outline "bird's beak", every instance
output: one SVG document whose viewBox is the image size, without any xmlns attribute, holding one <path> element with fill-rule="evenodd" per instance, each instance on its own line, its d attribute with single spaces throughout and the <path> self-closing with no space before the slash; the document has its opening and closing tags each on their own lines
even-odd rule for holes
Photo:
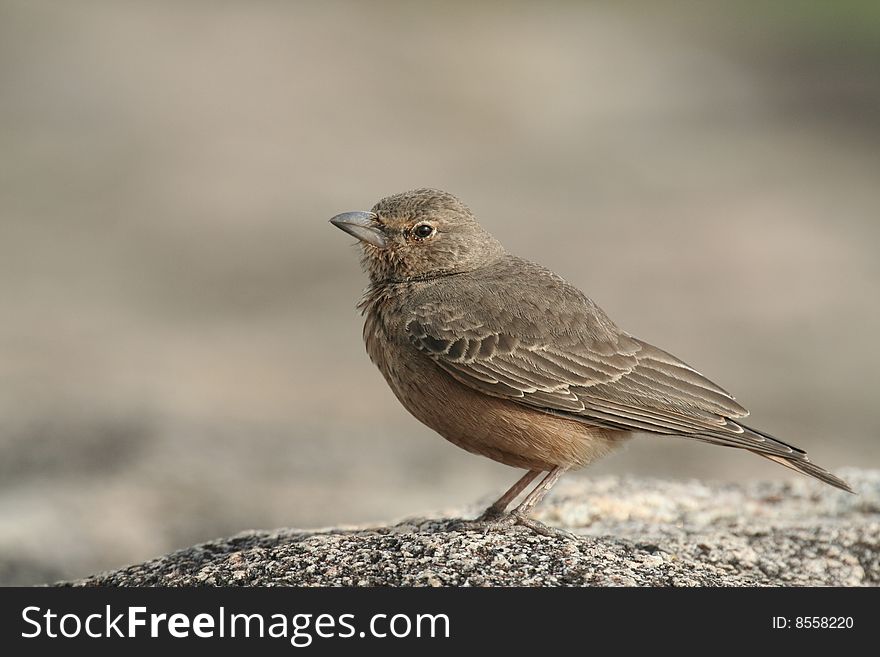
<svg viewBox="0 0 880 657">
<path fill-rule="evenodd" d="M 373 246 L 381 249 L 387 247 L 387 240 L 381 229 L 375 226 L 374 222 L 377 217 L 376 213 L 359 211 L 348 212 L 337 215 L 330 219 L 330 223 L 360 240 Z"/>
</svg>

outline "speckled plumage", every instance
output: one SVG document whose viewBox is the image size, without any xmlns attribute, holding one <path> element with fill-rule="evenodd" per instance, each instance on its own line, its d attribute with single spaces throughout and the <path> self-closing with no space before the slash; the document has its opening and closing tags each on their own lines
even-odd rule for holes
<svg viewBox="0 0 880 657">
<path fill-rule="evenodd" d="M 740 423 L 749 413 L 728 393 L 677 358 L 619 329 L 591 299 L 548 269 L 507 253 L 457 198 L 442 191 L 422 189 L 382 199 L 363 220 L 381 239 L 382 248 L 363 242 L 363 263 L 371 281 L 360 306 L 365 315 L 364 337 L 369 354 L 402 404 L 418 419 L 460 447 L 512 466 L 535 470 L 583 467 L 609 451 L 633 432 L 686 437 L 723 446 L 743 448 L 846 490 L 846 483 L 810 462 L 802 450 Z"/>
</svg>

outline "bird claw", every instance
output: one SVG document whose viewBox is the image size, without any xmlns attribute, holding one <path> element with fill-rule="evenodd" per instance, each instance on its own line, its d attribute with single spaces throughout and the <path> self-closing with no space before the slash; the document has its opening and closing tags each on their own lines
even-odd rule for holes
<svg viewBox="0 0 880 657">
<path fill-rule="evenodd" d="M 461 528 L 480 531 L 487 533 L 494 531 L 505 532 L 518 525 L 527 528 L 540 535 L 553 538 L 575 539 L 574 534 L 558 528 L 551 527 L 530 517 L 514 512 L 505 514 L 496 512 L 490 508 L 475 520 L 471 521 L 462 521 Z"/>
<path fill-rule="evenodd" d="M 515 523 L 528 528 L 540 535 L 552 538 L 560 538 L 568 540 L 575 540 L 576 536 L 572 533 L 562 529 L 549 526 L 541 522 L 529 517 L 516 514 L 511 514 L 516 517 Z"/>
<path fill-rule="evenodd" d="M 517 524 L 516 517 L 513 513 L 509 513 L 500 516 L 496 516 L 491 519 L 481 521 L 481 528 L 485 534 L 494 531 L 506 531 Z"/>
</svg>

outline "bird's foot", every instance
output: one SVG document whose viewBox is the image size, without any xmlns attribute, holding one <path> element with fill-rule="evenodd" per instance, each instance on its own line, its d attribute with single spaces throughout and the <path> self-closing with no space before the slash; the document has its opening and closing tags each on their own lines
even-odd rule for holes
<svg viewBox="0 0 880 657">
<path fill-rule="evenodd" d="M 543 523 L 530 517 L 521 515 L 514 513 L 515 519 L 515 523 L 528 528 L 540 535 L 553 538 L 560 538 L 568 540 L 575 540 L 576 536 L 572 533 L 563 529 L 550 526 Z"/>
<path fill-rule="evenodd" d="M 513 512 L 507 513 L 495 512 L 490 508 L 474 521 L 466 522 L 462 524 L 469 529 L 480 530 L 486 533 L 493 531 L 506 531 L 517 525 L 525 527 L 540 535 L 549 537 L 571 539 L 576 538 L 573 534 L 567 531 L 549 526 L 528 516 Z"/>
</svg>

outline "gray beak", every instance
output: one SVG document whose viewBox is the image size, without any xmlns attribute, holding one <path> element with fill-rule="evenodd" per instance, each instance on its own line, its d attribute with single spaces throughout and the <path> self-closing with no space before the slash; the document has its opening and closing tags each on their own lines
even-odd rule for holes
<svg viewBox="0 0 880 657">
<path fill-rule="evenodd" d="M 381 229 L 374 225 L 374 221 L 377 217 L 376 213 L 359 211 L 348 212 L 337 215 L 330 219 L 330 223 L 356 238 L 377 248 L 381 249 L 387 247 L 387 240 Z"/>
</svg>

